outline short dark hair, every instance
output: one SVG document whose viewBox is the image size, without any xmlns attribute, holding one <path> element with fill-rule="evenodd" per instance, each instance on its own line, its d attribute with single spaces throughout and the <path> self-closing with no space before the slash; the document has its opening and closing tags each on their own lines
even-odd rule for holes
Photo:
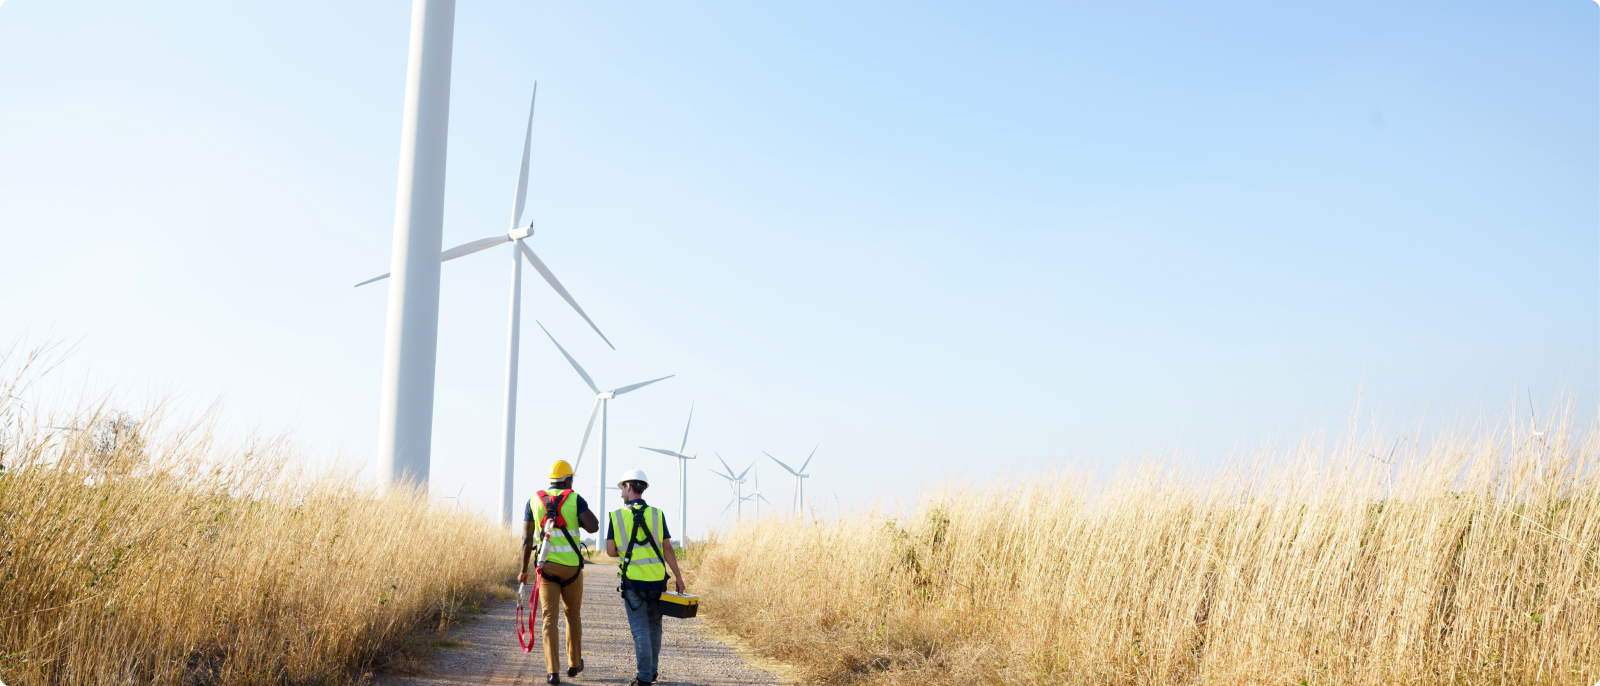
<svg viewBox="0 0 1600 686">
<path fill-rule="evenodd" d="M 648 487 L 648 483 L 640 480 L 630 480 L 622 482 L 636 494 L 643 494 Z"/>
</svg>

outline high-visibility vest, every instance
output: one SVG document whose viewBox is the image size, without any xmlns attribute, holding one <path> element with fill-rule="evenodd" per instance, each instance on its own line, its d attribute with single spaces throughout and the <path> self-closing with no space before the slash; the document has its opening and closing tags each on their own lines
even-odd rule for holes
<svg viewBox="0 0 1600 686">
<path fill-rule="evenodd" d="M 557 521 L 551 529 L 547 546 L 548 554 L 546 560 L 557 564 L 575 567 L 580 566 L 579 551 L 572 545 L 579 540 L 581 533 L 577 510 L 577 498 L 575 492 L 569 489 L 558 491 L 538 491 L 535 498 L 530 500 L 529 506 L 537 514 L 537 527 L 543 531 L 548 514 L 546 504 L 559 503 Z"/>
<path fill-rule="evenodd" d="M 665 547 L 662 535 L 664 530 L 662 510 L 645 505 L 631 505 L 610 513 L 612 536 L 619 556 L 623 556 L 626 561 L 625 578 L 637 581 L 664 581 L 666 577 L 666 564 L 657 552 Z M 636 513 L 643 516 L 644 527 L 635 532 L 634 523 Z M 628 545 L 631 535 L 633 543 L 631 552 Z M 623 576 L 624 570 L 619 565 L 619 576 Z M 645 538 L 647 530 L 650 538 Z"/>
</svg>

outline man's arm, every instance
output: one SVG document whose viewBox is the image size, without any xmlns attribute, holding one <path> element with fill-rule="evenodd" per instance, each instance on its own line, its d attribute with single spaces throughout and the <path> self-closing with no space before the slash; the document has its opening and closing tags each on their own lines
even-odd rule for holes
<svg viewBox="0 0 1600 686">
<path fill-rule="evenodd" d="M 528 565 L 533 546 L 535 530 L 535 526 L 534 522 L 526 521 L 522 549 L 522 554 L 521 571 L 518 577 L 518 584 L 526 583 Z"/>
<path fill-rule="evenodd" d="M 682 575 L 679 569 L 672 543 L 670 538 L 668 539 L 663 539 L 663 551 L 667 565 L 670 567 L 674 578 L 677 592 L 682 594 L 686 589 L 686 585 Z"/>
<path fill-rule="evenodd" d="M 592 511 L 584 511 L 578 515 L 580 525 L 583 530 L 589 533 L 597 533 L 599 529 L 598 520 Z"/>
</svg>

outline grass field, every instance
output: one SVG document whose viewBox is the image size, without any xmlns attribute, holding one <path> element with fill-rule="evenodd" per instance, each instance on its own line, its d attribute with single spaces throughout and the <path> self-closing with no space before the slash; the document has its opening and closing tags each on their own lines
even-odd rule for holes
<svg viewBox="0 0 1600 686">
<path fill-rule="evenodd" d="M 1019 491 L 977 484 L 924 493 L 912 510 L 895 515 L 871 508 L 831 519 L 769 518 L 718 534 L 712 543 L 691 549 L 692 580 L 708 615 L 770 656 L 794 665 L 818 684 L 1593 684 L 1600 678 L 1600 452 L 1594 430 L 1568 427 L 1535 436 L 1529 427 L 1459 431 L 1426 448 L 1349 444 L 1264 456 L 1251 465 L 1210 477 L 1187 477 L 1154 467 L 1103 481 L 1072 473 L 1036 478 Z"/>
<path fill-rule="evenodd" d="M 233 684 L 346 683 L 426 642 L 427 633 L 514 576 L 516 542 L 480 517 L 452 512 L 411 491 L 379 496 L 352 479 L 294 473 L 285 447 L 267 442 L 230 450 L 215 446 L 204 430 L 158 432 L 147 423 L 84 415 L 71 423 L 93 429 L 6 436 L 0 479 L 0 679 L 11 686 L 43 684 Z"/>
</svg>

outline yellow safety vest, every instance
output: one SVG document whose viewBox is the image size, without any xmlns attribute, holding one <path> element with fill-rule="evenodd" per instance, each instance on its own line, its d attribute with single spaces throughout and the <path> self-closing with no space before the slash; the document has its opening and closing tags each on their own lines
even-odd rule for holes
<svg viewBox="0 0 1600 686">
<path fill-rule="evenodd" d="M 536 513 L 538 530 L 543 531 L 547 514 L 543 497 L 547 495 L 553 500 L 559 500 L 563 494 L 570 493 L 562 503 L 559 512 L 559 522 L 551 528 L 547 546 L 548 554 L 546 560 L 557 564 L 575 567 L 580 566 L 579 552 L 574 546 L 581 534 L 577 510 L 577 494 L 569 489 L 564 491 L 539 491 L 534 499 L 530 499 L 529 506 Z M 562 527 L 559 523 L 565 523 L 566 527 Z"/>
<path fill-rule="evenodd" d="M 664 581 L 666 577 L 666 565 L 658 551 L 664 548 L 662 510 L 645 505 L 631 505 L 610 513 L 612 536 L 619 555 L 626 561 L 625 578 L 636 581 Z M 644 526 L 636 531 L 634 522 L 636 514 L 643 516 Z M 624 575 L 623 567 L 619 566 L 619 577 Z M 630 551 L 628 543 L 631 535 L 633 544 Z"/>
</svg>

